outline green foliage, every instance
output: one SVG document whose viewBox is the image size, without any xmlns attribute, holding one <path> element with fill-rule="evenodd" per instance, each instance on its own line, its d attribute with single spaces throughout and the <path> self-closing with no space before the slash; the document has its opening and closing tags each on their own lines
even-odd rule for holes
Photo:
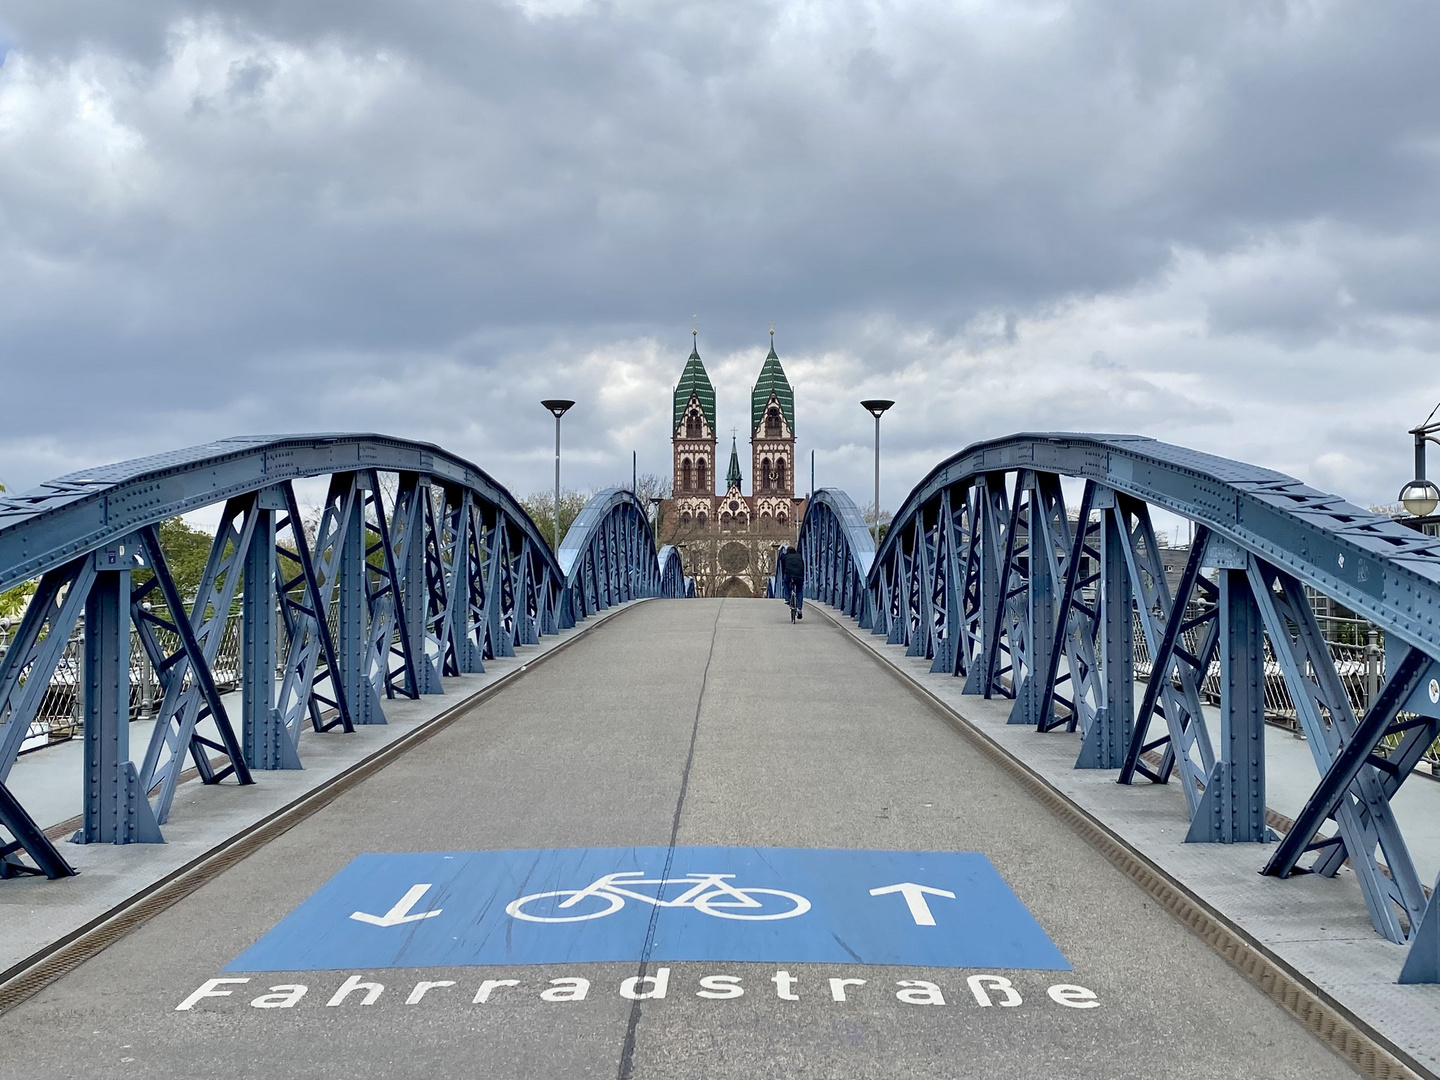
<svg viewBox="0 0 1440 1080">
<path fill-rule="evenodd" d="M 189 525 L 178 517 L 162 521 L 158 528 L 160 543 L 165 560 L 179 592 L 188 602 L 197 593 L 214 539 L 212 535 Z M 136 586 L 145 584 L 152 576 L 149 571 L 137 571 L 132 577 Z"/>
<path fill-rule="evenodd" d="M 193 598 L 198 590 L 214 538 L 203 530 L 192 527 L 179 518 L 173 518 L 160 523 L 158 529 L 161 547 L 179 592 L 188 600 Z M 0 594 L 0 618 L 17 619 L 22 615 L 37 586 L 37 581 L 23 582 Z M 149 581 L 153 575 L 147 570 L 139 570 L 133 576 L 133 585 L 140 586 Z M 158 607 L 163 606 L 157 594 L 147 600 Z"/>
<path fill-rule="evenodd" d="M 553 551 L 558 553 L 558 545 L 555 541 L 554 534 L 555 501 L 553 491 L 533 493 L 519 500 L 522 507 L 529 515 Z M 588 501 L 589 495 L 572 490 L 562 490 L 560 502 L 560 532 L 562 538 Z"/>
<path fill-rule="evenodd" d="M 22 615 L 30 597 L 35 592 L 36 582 L 23 582 L 0 593 L 0 618 L 15 619 Z M 6 485 L 0 481 L 0 493 L 6 492 Z"/>
<path fill-rule="evenodd" d="M 0 593 L 0 618 L 17 619 L 22 615 L 29 600 L 36 588 L 36 581 L 22 583 Z"/>
<path fill-rule="evenodd" d="M 890 528 L 892 517 L 892 511 L 884 510 L 879 513 L 877 548 L 879 543 L 883 541 Z M 873 536 L 877 534 L 876 520 L 877 516 L 874 507 L 871 505 L 861 509 L 862 518 Z"/>
</svg>

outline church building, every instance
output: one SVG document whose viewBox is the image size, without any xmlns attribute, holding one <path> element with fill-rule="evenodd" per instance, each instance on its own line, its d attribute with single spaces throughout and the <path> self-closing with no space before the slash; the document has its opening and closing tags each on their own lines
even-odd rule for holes
<svg viewBox="0 0 1440 1080">
<path fill-rule="evenodd" d="M 673 544 L 681 551 L 686 572 L 694 577 L 699 596 L 763 596 L 780 545 L 794 545 L 806 502 L 793 491 L 796 471 L 794 395 L 774 348 L 772 329 L 770 350 L 752 390 L 750 426 L 751 490 L 747 496 L 734 429 L 722 494 L 716 495 L 719 463 L 715 391 L 699 355 L 697 338 L 674 392 L 672 497 L 659 503 L 658 542 Z"/>
</svg>

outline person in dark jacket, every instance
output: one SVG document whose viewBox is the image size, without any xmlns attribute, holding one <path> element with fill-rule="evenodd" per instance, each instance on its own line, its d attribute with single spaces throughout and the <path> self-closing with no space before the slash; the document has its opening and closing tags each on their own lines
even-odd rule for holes
<svg viewBox="0 0 1440 1080">
<path fill-rule="evenodd" d="M 792 595 L 797 618 L 803 618 L 803 598 L 805 571 L 805 561 L 798 549 L 787 549 L 782 553 L 780 570 L 784 588 L 784 595 L 787 603 L 792 603 Z"/>
</svg>

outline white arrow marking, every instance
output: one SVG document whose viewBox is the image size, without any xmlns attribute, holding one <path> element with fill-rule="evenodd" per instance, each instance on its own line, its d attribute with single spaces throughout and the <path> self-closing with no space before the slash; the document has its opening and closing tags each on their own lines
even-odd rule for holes
<svg viewBox="0 0 1440 1080">
<path fill-rule="evenodd" d="M 910 914 L 916 925 L 923 926 L 935 926 L 936 922 L 923 895 L 928 894 L 955 899 L 957 894 L 946 890 L 907 882 L 870 890 L 870 895 L 877 896 L 898 893 L 905 899 Z"/>
<path fill-rule="evenodd" d="M 388 912 L 381 916 L 357 911 L 348 916 L 354 920 L 382 927 L 388 927 L 418 921 L 439 915 L 443 909 L 435 909 L 424 913 L 410 914 L 410 910 L 431 887 L 431 884 L 415 884 Z"/>
</svg>

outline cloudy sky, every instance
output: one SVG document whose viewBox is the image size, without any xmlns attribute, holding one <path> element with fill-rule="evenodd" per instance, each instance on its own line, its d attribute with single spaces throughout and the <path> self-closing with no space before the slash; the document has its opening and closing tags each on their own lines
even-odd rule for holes
<svg viewBox="0 0 1440 1080">
<path fill-rule="evenodd" d="M 871 429 L 858 398 L 890 396 L 885 479 L 890 506 L 937 460 L 976 439 L 1027 429 L 1133 431 L 1278 468 L 1364 503 L 1390 502 L 1410 469 L 1408 435 L 1440 397 L 1440 9 L 1432 1 L 1220 0 L 782 2 L 379 0 L 295 4 L 254 0 L 5 0 L 0 12 L 0 475 L 14 490 L 76 468 L 241 433 L 370 429 L 434 441 L 473 459 L 521 495 L 549 484 L 551 423 L 537 399 L 558 394 L 581 402 L 566 423 L 568 483 L 582 488 L 627 477 L 633 448 L 644 472 L 668 469 L 668 398 L 699 316 L 701 350 L 719 392 L 721 428 L 742 427 L 770 323 L 796 391 L 801 452 L 816 451 L 819 483 L 867 491 Z"/>
</svg>

